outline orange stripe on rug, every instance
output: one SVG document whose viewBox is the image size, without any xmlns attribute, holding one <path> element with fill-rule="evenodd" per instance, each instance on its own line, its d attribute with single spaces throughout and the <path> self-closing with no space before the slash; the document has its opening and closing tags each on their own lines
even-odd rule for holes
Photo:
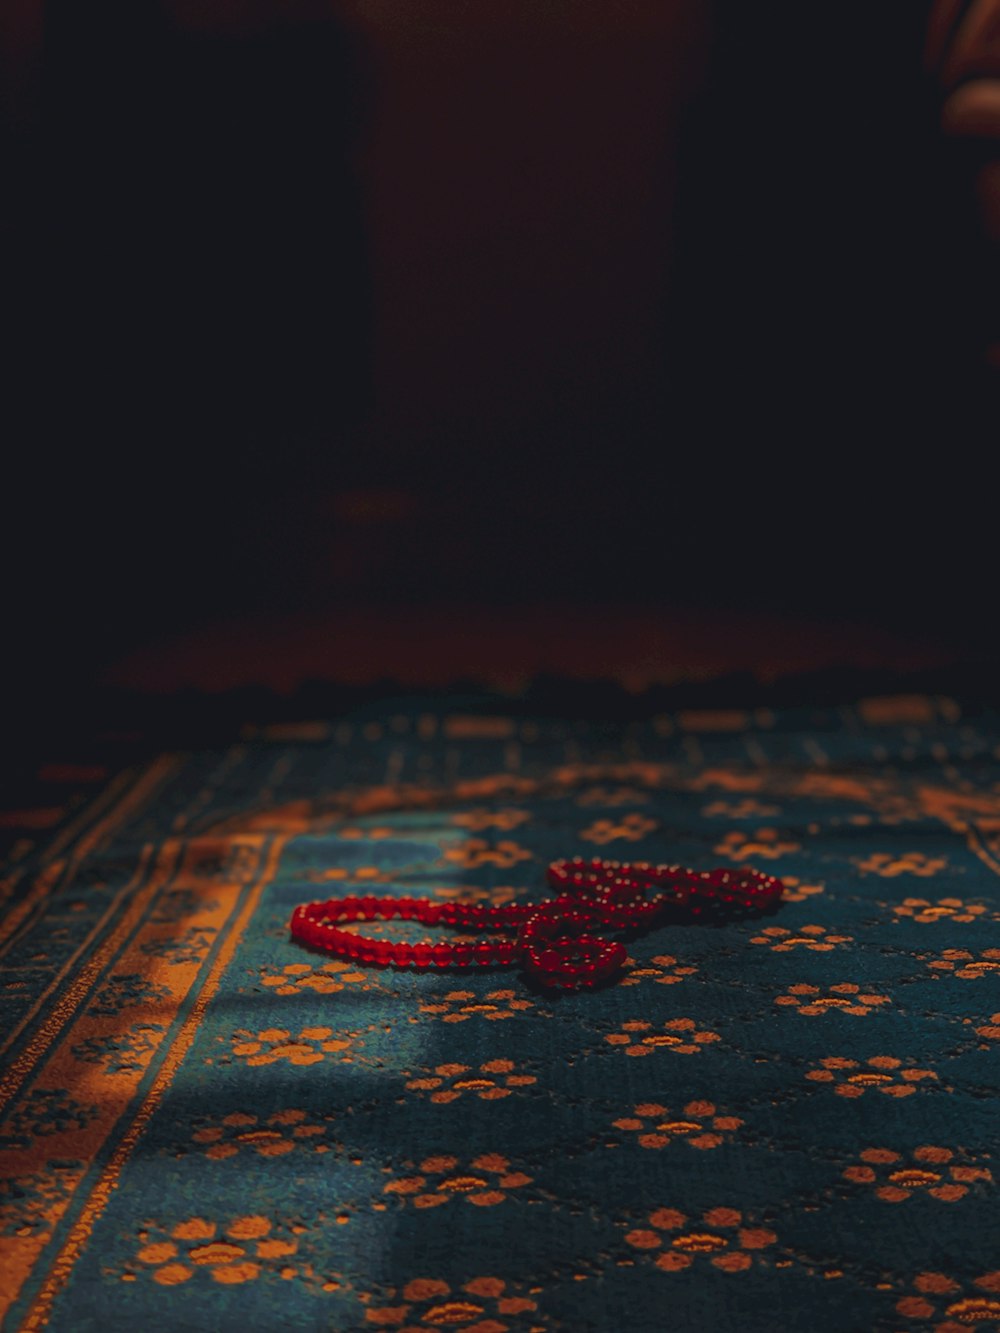
<svg viewBox="0 0 1000 1333">
<path fill-rule="evenodd" d="M 164 1060 L 143 1103 L 124 1133 L 91 1193 L 22 1324 L 22 1333 L 33 1333 L 45 1326 L 55 1301 L 66 1282 L 95 1225 L 118 1182 L 121 1172 L 190 1048 L 205 1012 L 216 992 L 222 976 L 234 955 L 266 888 L 273 878 L 287 839 L 278 836 L 270 845 L 262 871 L 232 923 L 227 936 L 211 965 L 200 992 L 172 1046 Z"/>
</svg>

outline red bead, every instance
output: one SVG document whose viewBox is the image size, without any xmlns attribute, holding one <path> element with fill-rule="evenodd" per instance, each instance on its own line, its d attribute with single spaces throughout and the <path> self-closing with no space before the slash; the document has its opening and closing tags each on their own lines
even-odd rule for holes
<svg viewBox="0 0 1000 1333">
<path fill-rule="evenodd" d="M 375 964 L 462 967 L 522 962 L 545 984 L 561 987 L 591 986 L 611 977 L 627 959 L 623 945 L 600 938 L 595 930 L 648 930 L 667 904 L 696 920 L 708 912 L 765 911 L 775 908 L 784 891 L 780 879 L 755 871 L 724 868 L 698 872 L 675 866 L 642 862 L 627 864 L 579 857 L 550 865 L 547 877 L 557 896 L 544 903 L 515 903 L 498 908 L 466 903 L 441 903 L 428 899 L 356 896 L 298 905 L 288 922 L 293 937 L 317 949 Z M 518 930 L 517 940 L 406 944 L 374 938 L 338 928 L 337 922 L 398 917 L 465 929 Z"/>
</svg>

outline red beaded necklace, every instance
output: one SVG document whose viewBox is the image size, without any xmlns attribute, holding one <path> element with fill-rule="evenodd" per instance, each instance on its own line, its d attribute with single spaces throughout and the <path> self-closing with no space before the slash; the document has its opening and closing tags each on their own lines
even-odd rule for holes
<svg viewBox="0 0 1000 1333">
<path fill-rule="evenodd" d="M 426 898 L 350 897 L 302 904 L 294 910 L 290 923 L 291 936 L 305 944 L 361 963 L 416 968 L 471 968 L 519 964 L 542 985 L 570 988 L 593 986 L 614 976 L 628 959 L 623 945 L 590 932 L 598 925 L 625 932 L 649 929 L 662 917 L 716 918 L 772 910 L 781 898 L 784 886 L 778 878 L 750 869 L 697 872 L 684 867 L 578 859 L 554 862 L 548 869 L 548 882 L 558 896 L 543 903 L 515 903 L 498 907 L 458 903 L 439 903 Z M 407 943 L 377 939 L 339 928 L 337 923 L 395 918 L 471 931 L 507 931 L 514 939 Z"/>
</svg>

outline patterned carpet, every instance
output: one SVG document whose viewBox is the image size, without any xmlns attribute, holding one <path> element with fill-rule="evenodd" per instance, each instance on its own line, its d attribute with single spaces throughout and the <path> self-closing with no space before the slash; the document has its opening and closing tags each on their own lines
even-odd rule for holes
<svg viewBox="0 0 1000 1333">
<path fill-rule="evenodd" d="M 0 1304 L 9 1330 L 463 1330 L 467 1333 L 708 1329 L 943 1330 L 1000 1326 L 1000 1248 L 996 1243 L 1000 992 L 1000 717 L 937 698 L 870 699 L 850 708 L 661 713 L 636 722 L 579 722 L 485 711 L 476 700 L 369 707 L 340 722 L 250 728 L 229 748 L 167 754 L 95 780 L 89 798 L 37 815 L 34 831 L 15 839 L 3 882 L 0 1114 Z M 463 976 L 370 970 L 302 951 L 287 936 L 294 904 L 358 889 L 500 903 L 542 893 L 548 860 L 577 854 L 757 867 L 785 877 L 786 901 L 772 918 L 665 928 L 631 943 L 627 974 L 601 992 L 546 995 L 515 971 Z"/>
</svg>

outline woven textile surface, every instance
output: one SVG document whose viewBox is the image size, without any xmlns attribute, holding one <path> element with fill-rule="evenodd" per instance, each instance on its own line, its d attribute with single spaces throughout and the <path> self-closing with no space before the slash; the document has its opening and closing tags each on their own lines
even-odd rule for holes
<svg viewBox="0 0 1000 1333">
<path fill-rule="evenodd" d="M 9 1330 L 464 1330 L 468 1332 L 692 1329 L 943 1330 L 1000 1325 L 997 1153 L 1000 1136 L 1000 718 L 937 698 L 911 697 L 788 712 L 664 713 L 638 721 L 587 724 L 428 702 L 372 707 L 337 723 L 251 729 L 233 747 L 169 755 L 119 771 L 50 832 L 22 840 L 5 872 L 0 1001 L 0 1304 Z M 298 902 L 363 891 L 498 903 L 545 896 L 545 864 L 570 855 L 756 867 L 785 878 L 786 900 L 773 916 L 718 925 L 672 925 L 628 943 L 631 962 L 619 982 L 592 993 L 546 994 L 514 970 L 454 974 L 367 969 L 303 950 L 288 938 L 287 917 Z"/>
</svg>

